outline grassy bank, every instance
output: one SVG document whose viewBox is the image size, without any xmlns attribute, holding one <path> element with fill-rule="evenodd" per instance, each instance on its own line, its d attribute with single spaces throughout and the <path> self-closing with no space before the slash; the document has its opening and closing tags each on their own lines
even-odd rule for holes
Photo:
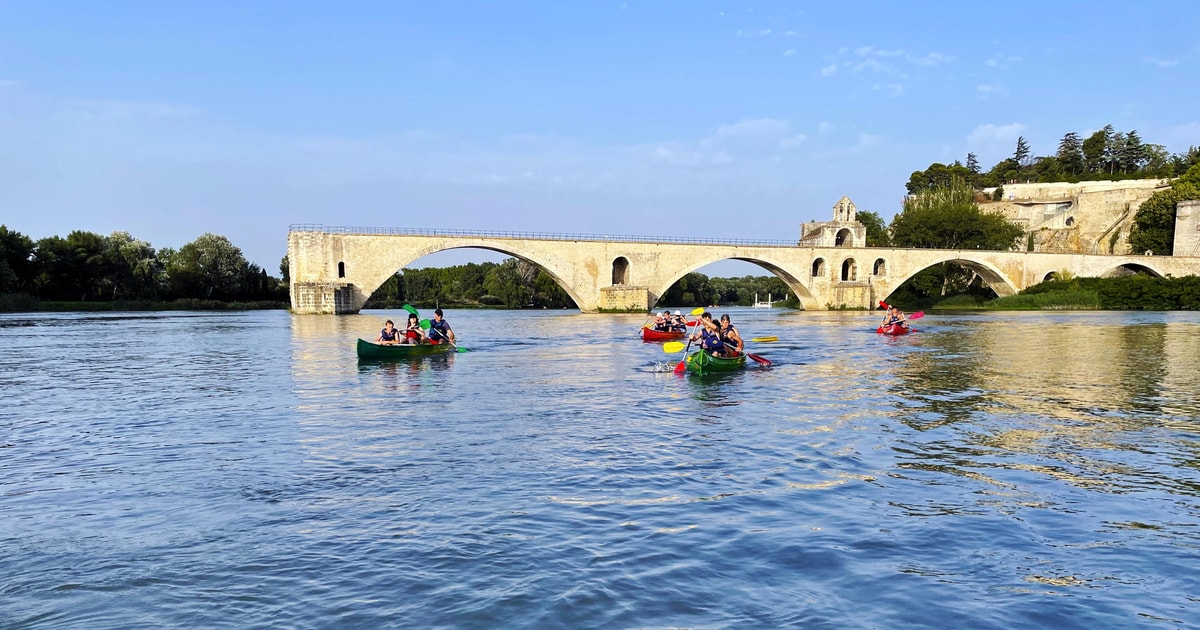
<svg viewBox="0 0 1200 630">
<path fill-rule="evenodd" d="M 285 310 L 289 308 L 289 304 L 285 302 L 267 301 L 243 302 L 225 302 L 213 300 L 186 299 L 170 301 L 158 301 L 138 300 L 134 301 L 84 302 L 42 301 L 24 294 L 0 294 L 0 312 L 107 312 L 140 311 L 206 311 Z"/>
</svg>

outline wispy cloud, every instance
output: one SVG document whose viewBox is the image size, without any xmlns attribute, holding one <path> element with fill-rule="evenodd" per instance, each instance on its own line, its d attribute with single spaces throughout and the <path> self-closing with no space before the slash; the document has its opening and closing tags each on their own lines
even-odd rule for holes
<svg viewBox="0 0 1200 630">
<path fill-rule="evenodd" d="M 1180 65 L 1180 59 L 1165 59 L 1150 57 L 1143 57 L 1143 61 L 1159 68 L 1173 68 Z"/>
<path fill-rule="evenodd" d="M 745 38 L 766 37 L 771 35 L 773 29 L 749 30 L 743 30 L 739 29 L 735 34 L 736 37 Z"/>
<path fill-rule="evenodd" d="M 1013 55 L 998 54 L 991 57 L 984 62 L 987 67 L 1005 69 L 1022 61 L 1022 57 Z"/>
<path fill-rule="evenodd" d="M 800 147 L 800 146 L 806 142 L 808 138 L 805 134 L 796 134 L 796 135 L 779 140 L 778 147 L 781 150 L 788 150 Z"/>
<path fill-rule="evenodd" d="M 901 48 L 891 49 L 867 45 L 853 48 L 841 47 L 834 56 L 836 61 L 820 70 L 821 76 L 832 76 L 842 69 L 856 75 L 866 72 L 886 75 L 902 79 L 908 79 L 907 73 L 901 68 L 906 65 L 922 68 L 933 67 L 953 62 L 955 57 L 937 52 L 931 52 L 923 54 L 916 54 Z"/>
<path fill-rule="evenodd" d="M 791 56 L 795 55 L 796 51 L 797 50 L 793 48 L 789 48 L 783 52 L 783 56 Z"/>
<path fill-rule="evenodd" d="M 902 85 L 898 83 L 889 83 L 885 84 L 875 83 L 872 87 L 873 90 L 878 91 L 882 91 L 886 90 L 889 96 L 894 98 L 900 96 L 904 93 L 904 89 Z"/>
<path fill-rule="evenodd" d="M 927 67 L 931 67 L 943 65 L 953 62 L 956 57 L 936 52 L 931 52 L 924 55 L 908 55 L 907 60 L 918 66 Z"/>
<path fill-rule="evenodd" d="M 867 59 L 851 66 L 852 73 L 859 73 L 868 71 L 885 74 L 892 74 L 894 70 L 876 59 Z"/>
<path fill-rule="evenodd" d="M 995 96 L 1007 96 L 1008 92 L 1007 88 L 999 84 L 981 84 L 976 86 L 976 90 L 975 91 L 978 98 L 985 99 Z"/>
<path fill-rule="evenodd" d="M 1002 125 L 989 123 L 979 125 L 969 133 L 966 139 L 968 150 L 977 154 L 983 162 L 996 162 L 1003 156 L 1010 154 L 1015 147 L 1016 140 L 1026 132 L 1026 126 L 1020 123 L 1013 123 Z"/>
</svg>

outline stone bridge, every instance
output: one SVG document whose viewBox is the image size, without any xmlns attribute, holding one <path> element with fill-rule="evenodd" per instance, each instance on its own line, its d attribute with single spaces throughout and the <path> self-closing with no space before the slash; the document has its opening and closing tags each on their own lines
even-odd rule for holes
<svg viewBox="0 0 1200 630">
<path fill-rule="evenodd" d="M 288 257 L 292 309 L 294 313 L 356 314 L 371 294 L 393 274 L 422 257 L 448 249 L 475 248 L 499 252 L 536 265 L 552 277 L 584 312 L 615 311 L 646 312 L 681 277 L 709 264 L 728 259 L 752 262 L 786 282 L 805 309 L 871 308 L 918 272 L 949 260 L 975 270 L 999 296 L 1010 295 L 1063 271 L 1082 277 L 1108 276 L 1136 272 L 1177 277 L 1200 274 L 1200 257 L 1126 255 L 1118 256 L 1000 251 L 874 248 L 848 246 L 804 247 L 793 241 L 744 241 L 442 230 L 292 226 L 289 232 Z"/>
</svg>

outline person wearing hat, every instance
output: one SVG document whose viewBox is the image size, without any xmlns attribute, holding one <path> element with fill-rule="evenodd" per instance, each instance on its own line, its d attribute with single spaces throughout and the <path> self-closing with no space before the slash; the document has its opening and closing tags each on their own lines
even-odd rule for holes
<svg viewBox="0 0 1200 630">
<path fill-rule="evenodd" d="M 686 321 L 679 310 L 676 310 L 672 318 L 672 329 L 676 331 L 686 331 Z"/>
</svg>

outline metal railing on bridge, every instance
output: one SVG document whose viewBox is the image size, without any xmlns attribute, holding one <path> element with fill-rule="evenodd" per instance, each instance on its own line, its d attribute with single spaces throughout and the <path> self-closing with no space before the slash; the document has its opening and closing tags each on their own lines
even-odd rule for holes
<svg viewBox="0 0 1200 630">
<path fill-rule="evenodd" d="M 798 241 L 766 240 L 745 240 L 705 238 L 583 234 L 575 233 L 557 233 L 506 231 L 432 229 L 424 228 L 366 227 L 332 226 L 313 224 L 294 224 L 289 227 L 289 232 L 315 232 L 327 234 L 364 235 L 390 235 L 413 236 L 491 238 L 534 240 L 650 243 L 695 244 L 704 244 L 759 247 L 798 247 Z"/>
</svg>

